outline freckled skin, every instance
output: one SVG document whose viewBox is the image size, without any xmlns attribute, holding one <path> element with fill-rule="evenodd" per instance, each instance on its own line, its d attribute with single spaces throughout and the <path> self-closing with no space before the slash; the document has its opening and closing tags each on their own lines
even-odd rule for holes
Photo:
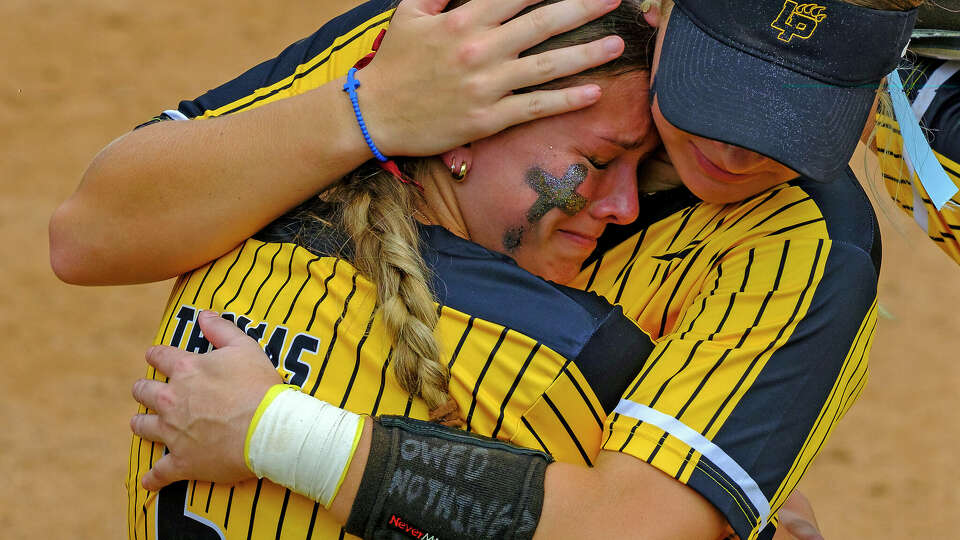
<svg viewBox="0 0 960 540">
<path fill-rule="evenodd" d="M 542 218 L 548 212 L 554 208 L 558 208 L 566 214 L 572 216 L 584 209 L 590 201 L 575 191 L 585 180 L 587 175 L 587 167 L 581 164 L 572 164 L 561 178 L 556 178 L 539 167 L 533 167 L 526 172 L 526 183 L 537 192 L 539 196 L 537 200 L 527 213 L 527 222 L 534 223 Z"/>
</svg>

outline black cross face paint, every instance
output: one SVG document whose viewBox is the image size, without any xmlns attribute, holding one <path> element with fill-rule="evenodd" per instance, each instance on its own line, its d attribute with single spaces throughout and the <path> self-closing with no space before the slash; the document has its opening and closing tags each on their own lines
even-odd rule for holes
<svg viewBox="0 0 960 540">
<path fill-rule="evenodd" d="M 553 208 L 558 208 L 566 214 L 572 216 L 585 208 L 590 201 L 575 191 L 585 181 L 587 174 L 587 167 L 581 164 L 575 164 L 570 166 L 562 178 L 555 177 L 540 167 L 531 167 L 526 174 L 526 183 L 538 194 L 538 198 L 528 211 L 526 218 L 530 224 L 536 223 Z M 507 253 L 512 253 L 521 246 L 526 227 L 521 224 L 510 228 L 504 232 L 502 244 Z"/>
<path fill-rule="evenodd" d="M 585 180 L 587 175 L 587 167 L 581 164 L 570 165 L 563 177 L 557 178 L 539 167 L 534 167 L 528 170 L 526 176 L 526 182 L 539 195 L 538 199 L 527 213 L 527 219 L 529 223 L 534 223 L 539 220 L 547 213 L 554 208 L 558 208 L 566 214 L 572 216 L 585 208 L 590 201 L 575 191 Z"/>
<path fill-rule="evenodd" d="M 523 225 L 509 228 L 504 234 L 502 243 L 505 250 L 509 253 L 513 253 L 522 243 L 523 235 L 525 231 Z"/>
</svg>

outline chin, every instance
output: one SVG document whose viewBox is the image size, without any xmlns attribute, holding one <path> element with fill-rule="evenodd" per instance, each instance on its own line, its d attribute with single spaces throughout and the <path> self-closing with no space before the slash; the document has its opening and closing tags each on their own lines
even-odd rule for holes
<svg viewBox="0 0 960 540">
<path fill-rule="evenodd" d="M 579 272 L 580 265 L 572 265 L 568 263 L 561 263 L 552 265 L 539 275 L 547 280 L 559 284 L 564 285 L 575 279 Z"/>
</svg>

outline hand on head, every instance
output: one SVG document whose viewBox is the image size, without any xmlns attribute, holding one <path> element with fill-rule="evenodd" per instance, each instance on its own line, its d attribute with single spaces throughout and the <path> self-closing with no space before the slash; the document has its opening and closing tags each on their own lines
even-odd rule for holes
<svg viewBox="0 0 960 540">
<path fill-rule="evenodd" d="M 167 381 L 140 379 L 133 386 L 133 397 L 148 409 L 147 414 L 138 414 L 131 419 L 131 431 L 145 439 L 165 444 L 168 451 L 142 479 L 143 488 L 155 491 L 177 480 L 194 479 L 221 482 L 234 482 L 254 477 L 245 464 L 243 453 L 247 429 L 262 398 L 270 387 L 283 382 L 276 370 L 257 343 L 231 322 L 209 311 L 198 314 L 198 322 L 205 338 L 218 350 L 202 355 L 166 346 L 154 346 L 146 352 L 146 362 L 168 377 Z"/>
<path fill-rule="evenodd" d="M 406 0 L 399 5 L 390 28 L 374 60 L 356 76 L 362 84 L 358 92 L 364 117 L 380 150 L 389 155 L 431 155 L 492 134 L 519 123 L 586 107 L 599 99 L 600 91 L 596 84 L 582 84 L 567 88 L 514 95 L 512 91 L 573 74 L 613 59 L 623 51 L 623 40 L 613 36 L 590 43 L 519 58 L 520 53 L 549 37 L 577 27 L 617 7 L 619 0 L 561 1 L 510 20 L 532 2 L 525 0 L 474 0 L 445 12 L 446 0 Z"/>
</svg>

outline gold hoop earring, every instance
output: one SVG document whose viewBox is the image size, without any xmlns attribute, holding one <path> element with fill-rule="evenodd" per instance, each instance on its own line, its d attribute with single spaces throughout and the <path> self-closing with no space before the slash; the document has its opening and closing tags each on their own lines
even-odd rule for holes
<svg viewBox="0 0 960 540">
<path fill-rule="evenodd" d="M 457 171 L 456 162 L 452 163 L 451 164 L 450 170 L 452 178 L 457 182 L 462 182 L 466 175 L 468 170 L 468 166 L 465 160 Z"/>
</svg>

